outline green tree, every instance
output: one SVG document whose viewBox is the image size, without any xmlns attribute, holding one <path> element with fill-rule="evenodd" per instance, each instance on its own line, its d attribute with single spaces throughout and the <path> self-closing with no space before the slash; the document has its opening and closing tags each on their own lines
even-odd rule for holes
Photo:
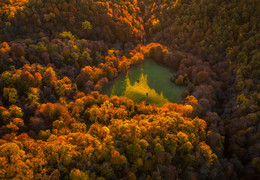
<svg viewBox="0 0 260 180">
<path fill-rule="evenodd" d="M 4 88 L 3 93 L 3 97 L 11 104 L 16 103 L 16 102 L 18 99 L 18 94 L 16 89 L 14 88 Z"/>
<path fill-rule="evenodd" d="M 91 23 L 89 21 L 85 21 L 83 22 L 82 23 L 82 28 L 85 30 L 92 30 L 92 28 L 93 28 Z"/>
</svg>

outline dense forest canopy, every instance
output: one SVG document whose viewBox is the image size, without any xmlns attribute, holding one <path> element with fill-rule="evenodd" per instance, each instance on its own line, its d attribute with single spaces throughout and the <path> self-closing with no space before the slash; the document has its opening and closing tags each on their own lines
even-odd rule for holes
<svg viewBox="0 0 260 180">
<path fill-rule="evenodd" d="M 260 175 L 260 25 L 260 0 L 218 0 L 214 1 L 204 0 L 132 0 L 128 1 L 122 0 L 1 0 L 0 5 L 0 179 L 148 179 L 257 179 Z M 178 104 L 168 102 L 161 107 L 144 102 L 138 103 L 124 97 L 102 95 L 103 91 L 112 80 L 127 72 L 129 68 L 140 65 L 145 59 L 149 59 L 175 70 L 176 74 L 170 80 L 177 85 L 187 87 L 182 93 L 182 102 Z"/>
</svg>

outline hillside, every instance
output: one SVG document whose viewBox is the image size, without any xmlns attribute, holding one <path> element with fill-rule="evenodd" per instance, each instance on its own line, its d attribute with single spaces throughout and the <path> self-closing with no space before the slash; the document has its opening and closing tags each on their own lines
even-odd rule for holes
<svg viewBox="0 0 260 180">
<path fill-rule="evenodd" d="M 204 0 L 179 0 L 175 1 L 163 0 L 45 0 L 1 0 L 0 6 L 0 179 L 158 179 L 257 179 L 260 175 L 260 60 L 260 2 L 256 0 L 227 1 L 223 0 L 212 1 Z M 126 92 L 131 96 L 133 88 L 144 96 L 149 91 L 161 107 L 145 102 L 138 103 L 125 97 L 109 96 L 102 94 L 107 85 L 120 76 L 127 73 L 130 68 L 138 66 L 148 58 L 177 72 L 170 80 L 177 85 L 185 86 L 180 104 L 170 103 L 148 86 L 146 76 L 141 79 L 140 86 L 130 84 Z"/>
</svg>

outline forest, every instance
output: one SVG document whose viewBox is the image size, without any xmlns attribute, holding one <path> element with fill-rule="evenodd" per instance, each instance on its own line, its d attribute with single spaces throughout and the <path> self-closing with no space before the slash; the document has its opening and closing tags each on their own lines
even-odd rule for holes
<svg viewBox="0 0 260 180">
<path fill-rule="evenodd" d="M 185 179 L 189 180 L 248 179 L 260 179 L 260 0 L 254 0 L 127 0 L 0 0 L 0 179 L 71 180 L 129 180 L 174 180 Z M 124 96 L 108 95 L 104 93 L 110 84 L 133 69 L 142 65 L 149 60 L 166 67 L 175 72 L 169 80 L 173 84 L 183 88 L 181 95 L 181 102 L 160 101 L 160 106 L 145 101 L 137 102 Z"/>
</svg>

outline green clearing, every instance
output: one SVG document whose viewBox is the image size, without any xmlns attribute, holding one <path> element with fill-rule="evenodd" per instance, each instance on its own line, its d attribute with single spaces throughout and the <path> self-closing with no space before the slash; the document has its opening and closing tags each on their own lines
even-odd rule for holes
<svg viewBox="0 0 260 180">
<path fill-rule="evenodd" d="M 144 63 L 136 67 L 131 68 L 126 74 L 121 76 L 112 82 L 111 83 L 104 93 L 109 95 L 124 96 L 138 103 L 144 101 L 150 104 L 155 104 L 159 107 L 168 102 L 180 103 L 182 91 L 186 88 L 182 87 L 176 85 L 170 81 L 170 77 L 175 73 L 167 68 L 158 64 L 151 60 L 145 60 Z"/>
</svg>

